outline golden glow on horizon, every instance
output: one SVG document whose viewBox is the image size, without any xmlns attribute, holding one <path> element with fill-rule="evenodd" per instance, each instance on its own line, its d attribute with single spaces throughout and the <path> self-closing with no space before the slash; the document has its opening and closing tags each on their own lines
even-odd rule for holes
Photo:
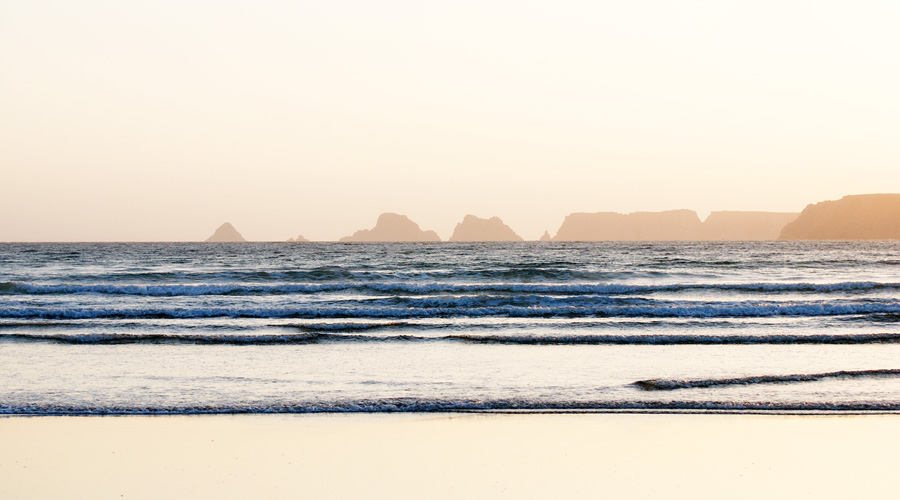
<svg viewBox="0 0 900 500">
<path fill-rule="evenodd" d="M 370 226 L 380 212 L 400 212 L 446 239 L 464 215 L 497 216 L 528 240 L 548 229 L 553 233 L 567 213 L 678 209 L 799 211 L 808 203 L 859 193 L 900 192 L 900 66 L 894 53 L 900 44 L 900 5 L 894 2 L 667 2 L 372 2 L 203 1 L 130 3 L 90 1 L 5 2 L 0 8 L 0 157 L 6 209 L 0 212 L 0 241 L 57 240 L 201 240 L 227 219 L 250 240 L 282 240 L 300 234 L 315 240 L 332 240 Z"/>
</svg>

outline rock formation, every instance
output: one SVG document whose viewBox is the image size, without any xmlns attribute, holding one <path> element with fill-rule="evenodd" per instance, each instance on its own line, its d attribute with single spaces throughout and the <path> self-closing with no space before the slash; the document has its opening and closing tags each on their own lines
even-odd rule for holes
<svg viewBox="0 0 900 500">
<path fill-rule="evenodd" d="M 748 212 L 726 211 L 714 212 L 702 222 L 693 210 L 675 210 L 662 212 L 641 212 L 622 214 L 609 212 L 593 213 L 574 213 L 567 216 L 553 240 L 558 241 L 734 241 L 775 240 L 787 224 L 798 217 L 798 213 L 766 212 Z"/>
<path fill-rule="evenodd" d="M 498 217 L 493 217 L 489 219 L 480 218 L 473 215 L 466 215 L 461 223 L 457 224 L 449 241 L 454 242 L 498 242 L 525 241 L 518 235 Z"/>
<path fill-rule="evenodd" d="M 302 243 L 309 242 L 311 241 L 307 239 L 302 236 L 303 235 L 298 235 L 296 239 L 292 237 L 288 238 L 287 242 L 293 242 Z"/>
<path fill-rule="evenodd" d="M 345 242 L 434 242 L 441 241 L 438 235 L 433 231 L 422 231 L 418 225 L 406 216 L 392 213 L 384 213 L 379 216 L 374 228 L 356 231 L 353 235 L 342 238 L 338 241 Z"/>
<path fill-rule="evenodd" d="M 800 213 L 767 212 L 717 211 L 711 213 L 703 223 L 702 228 L 702 239 L 714 241 L 737 241 L 776 240 L 786 225 L 797 219 Z"/>
<path fill-rule="evenodd" d="M 204 241 L 208 242 L 247 242 L 242 236 L 230 223 L 226 222 L 219 227 L 209 238 Z"/>
<path fill-rule="evenodd" d="M 900 194 L 848 195 L 837 201 L 826 201 L 809 205 L 804 209 L 796 220 L 785 227 L 781 233 L 780 239 L 785 240 L 860 239 L 900 239 Z"/>
<path fill-rule="evenodd" d="M 541 237 L 540 237 L 539 241 L 551 241 L 552 239 L 548 231 L 546 229 L 545 231 Z"/>
<path fill-rule="evenodd" d="M 695 211 L 685 210 L 675 210 L 662 212 L 638 212 L 627 214 L 622 214 L 611 212 L 587 213 L 574 213 L 567 216 L 554 239 L 556 241 L 679 241 L 700 239 L 702 231 L 702 224 Z"/>
</svg>

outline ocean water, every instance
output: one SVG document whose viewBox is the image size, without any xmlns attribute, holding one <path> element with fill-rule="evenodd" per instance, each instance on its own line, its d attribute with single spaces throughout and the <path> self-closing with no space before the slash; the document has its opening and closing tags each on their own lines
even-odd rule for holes
<svg viewBox="0 0 900 500">
<path fill-rule="evenodd" d="M 508 410 L 879 411 L 900 410 L 900 242 L 877 242 L 394 244 L 0 244 L 0 414 L 123 414 Z"/>
</svg>

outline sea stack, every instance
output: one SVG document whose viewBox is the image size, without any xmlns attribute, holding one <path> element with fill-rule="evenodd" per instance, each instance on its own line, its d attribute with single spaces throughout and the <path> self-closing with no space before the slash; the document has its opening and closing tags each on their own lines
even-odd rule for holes
<svg viewBox="0 0 900 500">
<path fill-rule="evenodd" d="M 473 215 L 466 215 L 461 223 L 457 224 L 449 241 L 454 242 L 504 242 L 525 241 L 518 235 L 498 217 L 493 217 L 489 219 L 480 218 Z"/>
<path fill-rule="evenodd" d="M 287 242 L 291 242 L 302 243 L 310 242 L 311 241 L 307 239 L 301 235 L 299 235 L 295 238 L 292 237 L 288 238 Z"/>
<path fill-rule="evenodd" d="M 238 231 L 229 223 L 227 222 L 223 224 L 207 239 L 204 241 L 213 243 L 224 242 L 247 242 Z"/>
<path fill-rule="evenodd" d="M 900 194 L 849 195 L 835 201 L 825 201 L 807 206 L 795 221 L 787 225 L 781 233 L 780 240 L 859 240 L 900 239 Z"/>
<path fill-rule="evenodd" d="M 441 241 L 436 232 L 430 230 L 424 231 L 414 222 L 406 216 L 393 213 L 383 213 L 378 218 L 374 228 L 356 231 L 353 235 L 341 238 L 339 242 L 437 242 Z"/>
<path fill-rule="evenodd" d="M 550 237 L 549 231 L 545 230 L 545 231 L 541 237 L 540 237 L 539 241 L 544 242 L 548 242 L 552 240 L 551 235 Z"/>
</svg>

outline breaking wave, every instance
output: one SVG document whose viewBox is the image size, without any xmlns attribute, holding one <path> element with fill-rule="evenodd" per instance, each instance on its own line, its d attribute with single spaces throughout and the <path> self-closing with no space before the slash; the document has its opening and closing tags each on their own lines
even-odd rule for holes
<svg viewBox="0 0 900 500">
<path fill-rule="evenodd" d="M 792 345 L 822 344 L 827 345 L 877 344 L 900 343 L 900 333 L 793 335 L 596 335 L 540 336 L 484 335 L 461 334 L 433 336 L 407 335 L 374 335 L 309 331 L 308 333 L 288 334 L 207 335 L 199 334 L 117 334 L 109 333 L 69 334 L 0 333 L 0 341 L 23 342 L 46 342 L 64 344 L 186 344 L 215 345 L 266 345 L 356 342 L 458 342 L 480 344 L 539 345 Z M 367 330 L 359 325 L 326 327 L 318 325 L 310 327 L 339 331 Z M 371 329 L 393 327 L 389 325 L 373 325 Z"/>
<path fill-rule="evenodd" d="M 748 385 L 759 384 L 812 382 L 832 378 L 859 378 L 882 377 L 900 377 L 900 369 L 877 369 L 875 370 L 841 371 L 811 374 L 767 375 L 746 377 L 713 379 L 679 380 L 654 379 L 637 381 L 631 384 L 645 391 L 668 391 L 682 389 L 703 388 L 733 385 Z"/>
<path fill-rule="evenodd" d="M 0 404 L 0 415 L 184 415 L 207 414 L 296 414 L 319 413 L 423 413 L 474 412 L 518 412 L 535 413 L 558 412 L 726 412 L 773 413 L 800 412 L 900 412 L 900 402 L 853 401 L 836 403 L 820 402 L 787 403 L 775 402 L 677 401 L 553 401 L 522 399 L 479 400 L 425 399 L 401 398 L 351 401 L 241 404 L 225 405 L 154 405 L 132 406 L 126 405 Z"/>
<path fill-rule="evenodd" d="M 420 329 L 431 327 L 441 327 L 446 325 L 425 325 L 417 323 L 405 322 L 369 322 L 365 323 L 317 323 L 287 324 L 269 325 L 269 326 L 285 328 L 295 328 L 304 331 L 312 332 L 327 331 L 371 331 L 375 330 L 415 328 Z"/>
<path fill-rule="evenodd" d="M 794 317 L 806 317 L 881 314 L 900 314 L 900 302 L 893 300 L 783 302 L 747 301 L 736 302 L 662 301 L 631 305 L 606 304 L 609 300 L 600 298 L 592 302 L 602 304 L 597 306 L 585 305 L 585 300 L 579 300 L 572 306 L 555 299 L 546 302 L 538 296 L 520 305 L 506 304 L 486 298 L 453 298 L 444 303 L 423 301 L 399 303 L 395 306 L 382 306 L 361 302 L 359 307 L 329 305 L 293 307 L 112 307 L 0 307 L 0 318 L 40 319 L 143 318 L 213 318 L 217 317 L 240 318 L 363 318 L 367 319 L 386 318 L 399 319 L 453 317 L 556 317 L 579 318 L 587 317 L 728 318 L 789 316 Z"/>
<path fill-rule="evenodd" d="M 900 290 L 900 283 L 862 282 L 816 283 L 710 283 L 651 285 L 632 285 L 609 283 L 554 284 L 550 283 L 468 283 L 434 282 L 419 283 L 403 282 L 355 282 L 306 283 L 268 283 L 162 284 L 41 284 L 21 282 L 0 282 L 0 294 L 81 294 L 85 293 L 150 296 L 246 295 L 296 294 L 334 292 L 370 292 L 400 294 L 447 293 L 475 293 L 486 292 L 509 293 L 582 294 L 622 295 L 664 292 L 698 291 L 792 293 L 816 293 L 885 290 Z"/>
</svg>

